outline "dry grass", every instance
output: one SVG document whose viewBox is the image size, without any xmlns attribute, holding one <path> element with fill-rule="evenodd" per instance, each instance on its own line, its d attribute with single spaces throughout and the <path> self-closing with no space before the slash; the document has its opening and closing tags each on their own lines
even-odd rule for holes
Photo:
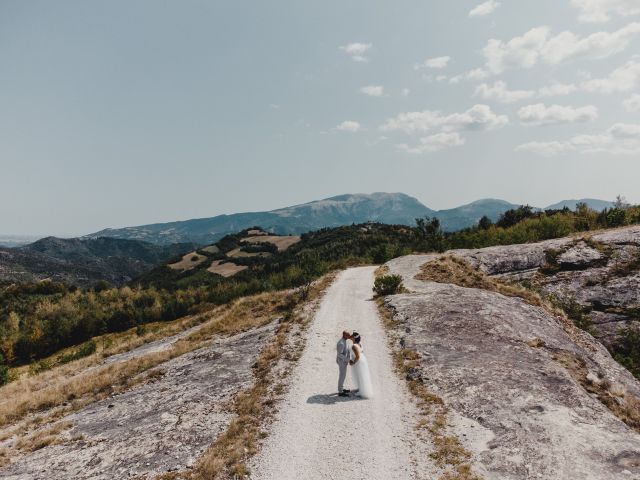
<svg viewBox="0 0 640 480">
<path fill-rule="evenodd" d="M 294 295 L 292 291 L 265 293 L 239 299 L 223 310 L 216 309 L 217 314 L 203 324 L 202 327 L 184 338 L 178 340 L 167 349 L 104 366 L 68 378 L 63 375 L 64 369 L 49 373 L 46 384 L 38 383 L 41 388 L 33 390 L 18 390 L 16 385 L 9 385 L 12 389 L 11 394 L 0 405 L 0 426 L 11 424 L 21 420 L 31 413 L 49 411 L 41 418 L 32 419 L 29 425 L 22 425 L 19 431 L 23 432 L 31 426 L 47 422 L 71 411 L 76 410 L 115 393 L 124 391 L 148 379 L 140 374 L 167 361 L 204 346 L 215 336 L 235 334 L 267 324 L 273 317 L 288 309 Z"/>
<path fill-rule="evenodd" d="M 273 338 L 260 354 L 254 366 L 255 381 L 253 385 L 236 396 L 232 409 L 236 416 L 224 432 L 217 438 L 200 459 L 194 472 L 166 475 L 162 478 L 187 478 L 195 480 L 210 480 L 228 478 L 242 478 L 250 473 L 247 466 L 248 459 L 258 451 L 260 440 L 266 436 L 263 427 L 272 419 L 277 407 L 277 400 L 283 395 L 285 390 L 283 379 L 292 369 L 286 367 L 283 372 L 277 368 L 282 361 L 297 361 L 304 346 L 304 336 L 291 333 L 305 329 L 311 317 L 310 313 L 304 309 L 305 305 L 317 304 L 322 295 L 333 280 L 334 274 L 329 274 L 313 284 L 303 297 L 300 293 L 287 305 L 288 309 Z"/>
<path fill-rule="evenodd" d="M 167 265 L 170 268 L 176 270 L 181 270 L 185 271 L 190 270 L 194 268 L 198 265 L 205 261 L 207 257 L 198 253 L 195 251 L 187 254 L 183 256 L 181 260 L 175 263 Z"/>
<path fill-rule="evenodd" d="M 379 278 L 391 274 L 389 269 L 386 265 L 382 265 L 376 269 L 374 273 L 375 278 Z"/>
<path fill-rule="evenodd" d="M 0 412 L 5 403 L 20 396 L 31 396 L 44 389 L 58 383 L 63 379 L 68 380 L 92 367 L 99 365 L 104 359 L 113 355 L 130 351 L 144 344 L 172 336 L 206 321 L 214 316 L 220 315 L 228 306 L 222 306 L 197 315 L 191 315 L 169 322 L 157 322 L 146 324 L 144 335 L 137 335 L 135 327 L 124 332 L 107 334 L 93 338 L 97 345 L 97 349 L 95 353 L 87 357 L 61 365 L 55 365 L 56 360 L 60 354 L 65 354 L 74 349 L 75 347 L 63 350 L 43 360 L 55 366 L 49 370 L 42 371 L 35 375 L 29 375 L 31 368 L 30 364 L 13 370 L 17 380 L 0 388 Z"/>
<path fill-rule="evenodd" d="M 26 452 L 32 452 L 59 442 L 59 435 L 62 431 L 70 429 L 73 425 L 72 422 L 65 421 L 59 422 L 48 428 L 39 430 L 32 434 L 17 441 L 15 447 L 19 450 Z"/>
<path fill-rule="evenodd" d="M 482 478 L 474 473 L 469 463 L 471 455 L 461 444 L 457 438 L 446 433 L 448 409 L 443 399 L 429 390 L 420 373 L 420 354 L 413 350 L 405 348 L 399 349 L 399 337 L 397 333 L 398 323 L 390 310 L 386 307 L 382 298 L 376 300 L 383 324 L 389 335 L 395 369 L 400 376 L 405 379 L 408 389 L 417 401 L 420 414 L 420 419 L 416 427 L 418 431 L 428 434 L 434 449 L 431 455 L 437 466 L 445 470 L 439 480 L 482 480 Z"/>
<path fill-rule="evenodd" d="M 271 252 L 248 252 L 241 250 L 241 246 L 226 253 L 226 256 L 232 258 L 236 258 L 259 257 L 266 257 L 271 256 Z"/>
<path fill-rule="evenodd" d="M 613 385 L 607 381 L 603 372 L 599 372 L 599 375 L 590 374 L 585 361 L 574 352 L 563 350 L 554 351 L 553 359 L 562 364 L 574 379 L 588 392 L 593 395 L 613 413 L 625 423 L 638 432 L 640 432 L 640 400 L 634 396 L 626 393 L 626 390 L 621 385 Z"/>
<path fill-rule="evenodd" d="M 212 254 L 218 253 L 220 250 L 218 249 L 220 248 L 215 245 L 211 245 L 200 249 L 202 251 Z"/>
<path fill-rule="evenodd" d="M 283 251 L 287 250 L 290 246 L 301 241 L 301 236 L 286 236 L 264 235 L 258 235 L 256 236 L 246 237 L 241 240 L 242 242 L 255 243 L 269 243 L 273 244 L 277 247 L 279 251 Z"/>
<path fill-rule="evenodd" d="M 237 265 L 232 262 L 220 260 L 214 260 L 211 265 L 206 271 L 213 273 L 218 274 L 224 277 L 230 277 L 248 268 L 247 266 L 243 266 Z"/>
</svg>

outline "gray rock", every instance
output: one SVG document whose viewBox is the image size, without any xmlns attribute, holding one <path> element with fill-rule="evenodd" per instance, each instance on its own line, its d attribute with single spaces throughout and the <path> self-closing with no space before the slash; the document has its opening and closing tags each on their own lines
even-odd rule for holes
<svg viewBox="0 0 640 480">
<path fill-rule="evenodd" d="M 528 244 L 488 247 L 480 249 L 454 250 L 446 253 L 465 259 L 473 266 L 491 275 L 515 282 L 526 280 L 536 283 L 545 294 L 551 294 L 565 303 L 575 301 L 593 315 L 597 312 L 617 315 L 610 318 L 611 322 L 594 322 L 594 334 L 609 346 L 615 343 L 616 333 L 630 321 L 634 322 L 640 320 L 640 277 L 637 260 L 640 256 L 640 226 L 632 226 L 594 234 L 583 234 L 570 237 Z M 425 263 L 438 255 L 415 255 L 395 259 L 388 263 L 391 272 L 402 275 L 404 284 L 410 291 L 422 291 L 423 282 L 414 279 L 420 268 L 420 262 Z M 556 273 L 542 272 L 541 268 L 546 265 L 550 253 L 556 258 Z M 594 248 L 593 241 L 601 244 L 603 248 Z"/>
<path fill-rule="evenodd" d="M 557 257 L 557 262 L 562 269 L 583 269 L 598 264 L 606 259 L 605 255 L 596 249 L 589 246 L 584 242 L 578 242 L 578 243 L 570 247 Z"/>
<path fill-rule="evenodd" d="M 109 479 L 160 474 L 181 469 L 183 465 L 193 465 L 200 455 L 229 423 L 233 415 L 224 408 L 237 392 L 249 385 L 254 380 L 251 367 L 265 344 L 269 341 L 277 325 L 273 322 L 264 327 L 218 341 L 212 346 L 192 352 L 162 364 L 163 376 L 157 380 L 91 405 L 63 419 L 74 423 L 65 443 L 47 447 L 16 459 L 8 466 L 0 469 L 0 477 L 4 479 Z M 79 435 L 83 440 L 71 440 Z"/>
<path fill-rule="evenodd" d="M 475 469 L 489 479 L 522 479 L 526 478 L 598 480 L 640 478 L 640 436 L 621 421 L 596 398 L 587 392 L 557 357 L 580 358 L 591 378 L 604 378 L 618 389 L 630 395 L 640 395 L 640 385 L 627 371 L 615 362 L 601 345 L 586 333 L 564 325 L 543 309 L 529 305 L 522 300 L 486 291 L 423 281 L 419 292 L 388 297 L 387 302 L 400 322 L 399 335 L 408 326 L 413 334 L 405 337 L 406 347 L 421 353 L 419 367 L 428 387 L 442 397 L 451 409 L 452 428 L 467 449 L 473 453 Z M 408 271 L 408 261 L 392 263 L 397 273 L 399 264 Z"/>
</svg>

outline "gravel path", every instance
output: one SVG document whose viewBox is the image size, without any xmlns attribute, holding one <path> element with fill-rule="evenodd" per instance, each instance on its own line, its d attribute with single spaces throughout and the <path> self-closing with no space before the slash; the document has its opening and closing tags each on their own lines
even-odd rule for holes
<svg viewBox="0 0 640 480">
<path fill-rule="evenodd" d="M 268 438 L 251 466 L 252 479 L 304 480 L 349 479 L 385 480 L 417 478 L 432 478 L 433 468 L 425 463 L 429 458 L 424 446 L 414 433 L 417 420 L 416 409 L 403 383 L 394 372 L 386 337 L 377 313 L 376 303 L 371 302 L 374 266 L 346 270 L 340 274 L 325 296 L 312 325 L 307 332 L 307 346 L 292 376 L 290 388 Z M 338 370 L 335 360 L 337 342 L 344 328 L 357 330 L 361 335 L 370 367 L 375 395 L 374 399 L 341 398 L 336 395 Z M 347 389 L 352 379 L 349 371 Z"/>
</svg>

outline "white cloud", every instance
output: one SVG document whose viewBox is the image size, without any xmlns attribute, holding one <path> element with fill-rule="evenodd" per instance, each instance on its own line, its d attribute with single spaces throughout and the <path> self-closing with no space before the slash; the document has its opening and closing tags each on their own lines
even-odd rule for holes
<svg viewBox="0 0 640 480">
<path fill-rule="evenodd" d="M 569 142 L 556 141 L 544 142 L 535 141 L 522 144 L 516 147 L 515 151 L 520 152 L 528 152 L 538 154 L 544 156 L 554 156 L 567 153 L 576 150 Z"/>
<path fill-rule="evenodd" d="M 382 97 L 384 94 L 384 90 L 383 86 L 370 85 L 361 88 L 360 91 L 363 94 L 374 97 Z"/>
<path fill-rule="evenodd" d="M 489 40 L 483 51 L 488 69 L 496 75 L 510 68 L 531 68 L 539 62 L 543 62 L 550 65 L 556 65 L 568 60 L 580 57 L 594 59 L 605 58 L 626 49 L 630 42 L 640 31 L 640 23 L 632 23 L 614 32 L 596 32 L 584 38 L 570 31 L 564 31 L 552 37 L 550 27 L 543 26 L 531 29 L 523 35 L 505 42 L 495 39 Z"/>
<path fill-rule="evenodd" d="M 640 61 L 630 60 L 629 62 L 615 70 L 609 76 L 599 79 L 593 79 L 582 82 L 581 87 L 588 92 L 608 94 L 619 92 L 628 92 L 636 88 L 640 85 Z"/>
<path fill-rule="evenodd" d="M 626 99 L 623 101 L 623 105 L 626 110 L 630 112 L 639 112 L 640 110 L 640 94 L 635 94 L 630 97 Z"/>
<path fill-rule="evenodd" d="M 505 82 L 501 81 L 497 81 L 492 86 L 485 83 L 478 86 L 475 91 L 474 96 L 480 96 L 485 99 L 497 101 L 501 103 L 511 103 L 529 98 L 535 95 L 535 91 L 525 90 L 509 90 Z"/>
<path fill-rule="evenodd" d="M 640 139 L 640 124 L 628 124 L 618 123 L 611 126 L 607 132 L 612 136 L 616 138 L 631 138 Z"/>
<path fill-rule="evenodd" d="M 640 154 L 640 125 L 622 124 L 615 124 L 602 134 L 590 135 L 581 135 L 575 136 L 565 141 L 556 141 L 542 142 L 536 141 L 523 144 L 516 147 L 516 151 L 520 151 L 529 152 L 545 156 L 552 156 L 571 153 L 580 154 L 584 154 L 605 153 L 617 155 L 635 155 Z"/>
<path fill-rule="evenodd" d="M 434 79 L 438 82 L 442 82 L 445 81 L 448 77 L 445 75 L 439 75 Z"/>
<path fill-rule="evenodd" d="M 477 68 L 468 71 L 462 74 L 457 75 L 450 78 L 449 83 L 454 84 L 460 83 L 463 80 L 478 81 L 486 79 L 490 75 L 487 71 L 481 68 Z"/>
<path fill-rule="evenodd" d="M 401 95 L 404 97 L 408 96 L 410 93 L 410 89 L 408 88 L 403 88 L 401 92 Z"/>
<path fill-rule="evenodd" d="M 348 121 L 344 121 L 335 127 L 336 130 L 345 132 L 349 132 L 354 133 L 359 131 L 361 127 L 360 123 L 356 121 L 346 120 Z"/>
<path fill-rule="evenodd" d="M 448 133 L 444 132 L 425 137 L 419 139 L 419 144 L 412 146 L 405 144 L 398 145 L 399 149 L 412 154 L 420 154 L 431 153 L 448 148 L 464 145 L 465 141 L 459 133 L 455 132 Z"/>
<path fill-rule="evenodd" d="M 566 84 L 556 83 L 551 85 L 543 87 L 538 90 L 538 96 L 541 97 L 565 96 L 577 91 L 577 86 L 573 84 Z"/>
<path fill-rule="evenodd" d="M 446 67 L 451 60 L 451 56 L 440 56 L 442 57 L 437 57 L 425 60 L 422 64 L 416 64 L 415 67 L 417 69 L 421 68 L 442 69 Z"/>
<path fill-rule="evenodd" d="M 443 115 L 438 111 L 405 112 L 400 114 L 393 118 L 387 120 L 387 122 L 379 128 L 383 131 L 402 131 L 408 134 L 426 132 L 435 128 L 441 128 L 446 131 L 459 130 L 486 130 L 498 128 L 508 124 L 509 120 L 506 115 L 498 115 L 492 111 L 490 107 L 486 105 L 476 105 L 464 112 L 447 115 Z"/>
<path fill-rule="evenodd" d="M 579 20 L 584 22 L 595 23 L 608 22 L 611 18 L 611 14 L 615 13 L 621 16 L 630 16 L 640 14 L 640 3 L 636 0 L 571 0 L 571 5 L 580 10 Z"/>
<path fill-rule="evenodd" d="M 591 105 L 578 108 L 574 108 L 569 106 L 553 105 L 547 106 L 543 104 L 535 104 L 522 107 L 518 112 L 518 116 L 523 124 L 535 126 L 556 124 L 577 123 L 582 123 L 596 120 L 598 116 L 598 111 L 596 107 Z"/>
<path fill-rule="evenodd" d="M 495 0 L 489 0 L 485 2 L 478 5 L 469 12 L 469 17 L 485 16 L 494 12 L 501 4 Z"/>
<path fill-rule="evenodd" d="M 487 71 L 483 69 L 479 68 L 478 68 L 467 71 L 465 74 L 465 77 L 470 80 L 482 80 L 488 77 L 489 75 Z"/>
<path fill-rule="evenodd" d="M 360 62 L 367 62 L 369 58 L 364 55 L 372 48 L 372 44 L 368 43 L 363 43 L 355 42 L 339 47 L 339 49 L 349 55 L 353 61 Z"/>
</svg>

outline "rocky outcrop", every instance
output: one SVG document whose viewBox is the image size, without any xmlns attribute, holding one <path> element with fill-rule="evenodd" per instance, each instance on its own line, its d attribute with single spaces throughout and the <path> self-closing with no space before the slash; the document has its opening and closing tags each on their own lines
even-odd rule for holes
<svg viewBox="0 0 640 480">
<path fill-rule="evenodd" d="M 476 250 L 454 250 L 449 253 L 463 258 L 475 267 L 489 274 L 517 281 L 525 280 L 545 294 L 552 295 L 564 303 L 576 303 L 590 316 L 595 336 L 609 346 L 615 343 L 618 331 L 629 324 L 640 320 L 640 225 L 591 234 L 582 234 L 570 237 L 529 244 L 490 247 Z M 423 260 L 434 257 L 425 256 Z"/>
<path fill-rule="evenodd" d="M 421 381 L 449 407 L 449 427 L 472 455 L 475 470 L 487 479 L 640 479 L 640 435 L 621 419 L 628 415 L 637 416 L 640 385 L 630 373 L 613 360 L 605 348 L 591 336 L 542 308 L 531 305 L 521 298 L 507 297 L 495 292 L 417 280 L 415 276 L 423 263 L 436 257 L 429 255 L 414 255 L 393 260 L 387 264 L 391 274 L 400 274 L 410 293 L 391 296 L 385 301 L 397 322 L 396 332 L 404 348 L 417 352 L 419 364 L 409 373 Z M 546 264 L 546 252 L 551 248 L 571 249 L 573 238 L 541 244 L 456 252 L 492 274 L 538 270 Z M 584 253 L 584 246 L 579 245 L 583 253 L 568 253 L 563 259 L 583 266 L 595 261 L 596 256 Z M 585 270 L 558 271 L 554 276 L 573 274 L 583 275 Z M 524 258 L 512 258 L 519 251 Z"/>
<path fill-rule="evenodd" d="M 225 429 L 233 415 L 226 409 L 237 393 L 253 382 L 252 366 L 266 343 L 271 339 L 277 325 L 273 322 L 267 326 L 228 338 L 218 340 L 210 347 L 203 348 L 176 358 L 156 368 L 151 377 L 156 379 L 124 393 L 94 404 L 64 418 L 63 422 L 70 422 L 71 428 L 60 435 L 60 444 L 49 446 L 13 460 L 11 464 L 0 470 L 0 478 L 8 479 L 115 479 L 152 476 L 166 472 L 190 468 L 221 431 Z M 2 442 L 1 446 L 10 446 L 13 439 Z"/>
</svg>

